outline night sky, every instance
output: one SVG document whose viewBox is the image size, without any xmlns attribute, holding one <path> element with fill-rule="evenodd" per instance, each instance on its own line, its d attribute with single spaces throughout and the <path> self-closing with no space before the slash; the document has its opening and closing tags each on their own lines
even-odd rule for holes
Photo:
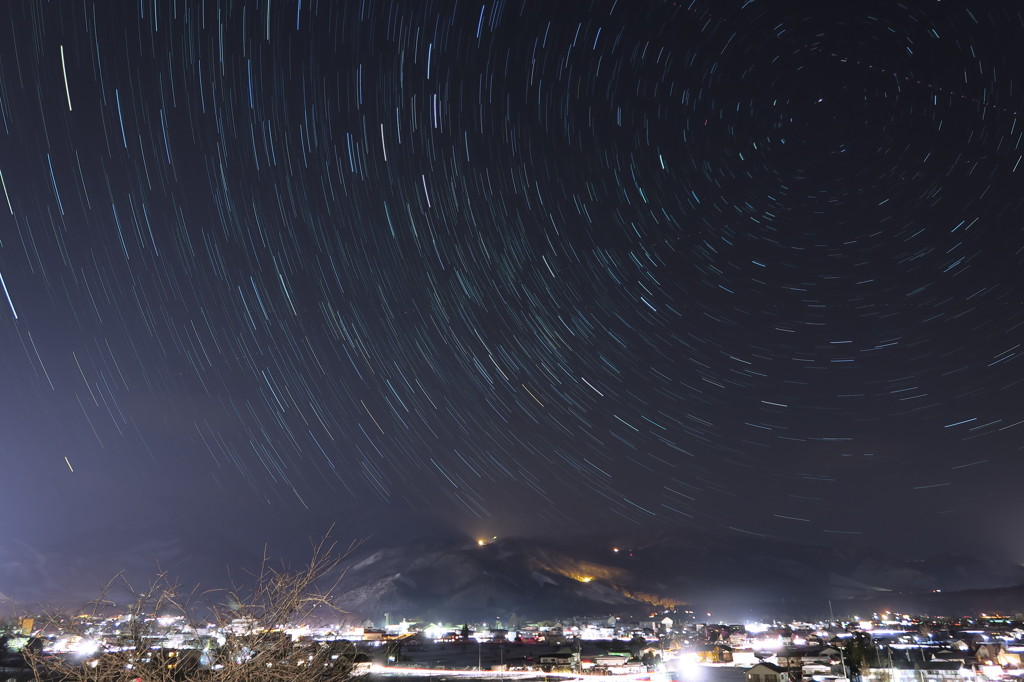
<svg viewBox="0 0 1024 682">
<path fill-rule="evenodd" d="M 1024 121 L 1020 120 L 1024 13 L 1011 2 L 724 0 L 667 1 L 215 0 L 11 0 L 0 9 L 0 450 L 6 510 L 0 529 L 7 538 L 74 536 L 123 524 L 178 520 L 183 527 L 282 528 L 297 534 L 332 520 L 342 536 L 378 533 L 402 517 L 472 535 L 708 530 L 826 544 L 850 542 L 915 553 L 973 549 L 1021 559 L 1019 519 L 1024 437 Z"/>
</svg>

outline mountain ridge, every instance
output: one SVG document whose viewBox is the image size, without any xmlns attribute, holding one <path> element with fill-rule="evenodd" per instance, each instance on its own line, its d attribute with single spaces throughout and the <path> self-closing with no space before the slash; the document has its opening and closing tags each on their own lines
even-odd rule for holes
<svg viewBox="0 0 1024 682">
<path fill-rule="evenodd" d="M 611 615 L 634 616 L 679 606 L 708 618 L 735 621 L 825 615 L 830 600 L 837 612 L 864 613 L 870 610 L 971 609 L 971 599 L 989 610 L 1024 611 L 1024 567 L 1009 562 L 946 554 L 927 560 L 905 560 L 871 547 L 806 545 L 774 539 L 692 532 L 688 533 L 551 539 L 501 538 L 482 543 L 460 536 L 437 533 L 404 541 L 397 534 L 370 537 L 342 558 L 336 600 L 351 622 L 380 621 L 386 612 L 418 620 L 491 620 L 513 616 L 537 619 Z M 208 589 L 243 583 L 264 559 L 264 545 L 212 529 L 198 536 L 138 525 L 83 538 L 93 551 L 85 555 L 70 545 L 47 539 L 11 539 L 0 547 L 0 601 L 30 609 L 38 604 L 83 604 L 96 598 L 114 575 L 124 576 L 104 595 L 115 602 L 129 599 L 133 586 L 144 586 L 162 571 L 172 583 Z M 281 559 L 281 565 L 301 566 L 308 558 L 293 546 Z"/>
</svg>

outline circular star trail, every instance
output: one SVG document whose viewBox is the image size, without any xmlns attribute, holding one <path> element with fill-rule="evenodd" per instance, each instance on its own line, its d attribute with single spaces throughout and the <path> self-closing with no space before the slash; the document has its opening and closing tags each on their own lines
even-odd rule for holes
<svg viewBox="0 0 1024 682">
<path fill-rule="evenodd" d="M 921 546 L 938 547 L 942 528 L 964 531 L 1011 510 L 1022 436 L 1022 147 L 1020 66 L 1012 59 L 1024 20 L 1013 8 L 956 2 L 490 2 L 148 0 L 144 2 L 9 3 L 0 22 L 0 239 L 3 453 L 21 506 L 46 499 L 45 519 L 76 515 L 86 527 L 107 511 L 146 505 L 271 511 L 278 516 L 388 509 L 479 532 L 703 527 L 809 540 L 893 543 L 905 540 L 893 517 L 919 530 Z"/>
</svg>

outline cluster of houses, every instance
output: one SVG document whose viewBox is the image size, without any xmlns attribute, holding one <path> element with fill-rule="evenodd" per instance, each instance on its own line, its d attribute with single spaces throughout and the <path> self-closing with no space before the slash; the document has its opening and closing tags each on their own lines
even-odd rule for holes
<svg viewBox="0 0 1024 682">
<path fill-rule="evenodd" d="M 614 674 L 683 670 L 692 665 L 728 665 L 744 670 L 744 682 L 1024 682 L 1024 621 L 990 617 L 950 621 L 920 619 L 886 613 L 869 621 L 745 625 L 697 624 L 691 612 L 652 615 L 647 620 L 625 621 L 612 617 L 594 622 L 519 624 L 511 628 L 500 624 L 456 625 L 385 621 L 383 628 L 361 627 L 282 625 L 272 633 L 292 643 L 299 653 L 346 642 L 361 659 L 352 661 L 355 669 L 372 661 L 384 666 L 505 671 L 527 670 Z M 218 628 L 195 628 L 174 617 L 154 618 L 148 638 L 154 650 L 211 650 L 231 639 L 245 638 L 255 632 L 253 623 L 240 618 Z M 88 657 L 117 644 L 126 622 L 122 616 L 76 623 L 79 634 L 38 632 L 31 620 L 21 623 L 21 640 L 35 632 L 50 652 Z M 13 651 L 25 643 L 13 636 L 4 645 Z"/>
<path fill-rule="evenodd" d="M 1005 680 L 1024 679 L 1022 664 L 1024 642 L 1008 638 L 996 638 L 983 632 L 971 632 L 945 639 L 909 637 L 874 637 L 868 632 L 860 631 L 842 637 L 836 636 L 826 643 L 798 646 L 790 644 L 774 651 L 736 650 L 721 644 L 713 647 L 719 660 L 730 659 L 734 664 L 752 656 L 757 660 L 745 672 L 745 682 L 799 682 L 803 680 L 832 680 L 856 682 L 871 680 L 878 682 L 967 682 L 973 680 Z"/>
<path fill-rule="evenodd" d="M 617 621 L 546 627 L 500 628 L 451 628 L 435 633 L 403 623 L 398 633 L 365 631 L 364 638 L 401 636 L 406 643 L 406 651 L 431 648 L 434 643 L 465 641 L 467 637 L 503 650 L 505 670 L 526 659 L 529 669 L 607 673 L 642 673 L 656 669 L 669 670 L 696 665 L 726 665 L 745 669 L 745 682 L 981 682 L 987 680 L 1024 680 L 1024 622 L 995 618 L 940 621 L 887 614 L 870 620 L 839 623 L 798 623 L 767 625 L 712 625 L 683 621 L 679 626 L 669 617 L 629 623 Z"/>
</svg>

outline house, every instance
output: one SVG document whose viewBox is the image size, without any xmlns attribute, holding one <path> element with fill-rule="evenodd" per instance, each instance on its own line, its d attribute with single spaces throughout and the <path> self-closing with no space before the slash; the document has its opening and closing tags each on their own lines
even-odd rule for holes
<svg viewBox="0 0 1024 682">
<path fill-rule="evenodd" d="M 995 642 L 980 642 L 975 644 L 971 647 L 973 656 L 978 662 L 982 663 L 993 664 L 1002 648 L 1001 643 Z"/>
<path fill-rule="evenodd" d="M 608 654 L 595 656 L 594 661 L 596 667 L 604 667 L 604 668 L 624 666 L 632 657 L 628 654 L 618 654 L 609 652 Z"/>
<path fill-rule="evenodd" d="M 986 665 L 993 665 L 1005 667 L 1020 667 L 1021 663 L 1021 658 L 1019 653 L 1009 653 L 1001 642 L 989 642 L 976 645 L 973 652 L 973 656 L 979 664 Z"/>
<path fill-rule="evenodd" d="M 696 651 L 697 657 L 699 663 L 725 663 L 732 662 L 733 659 L 731 647 L 719 644 L 712 644 L 702 647 Z"/>
<path fill-rule="evenodd" d="M 962 661 L 944 661 L 932 660 L 919 666 L 921 676 L 924 682 L 960 682 L 966 678 L 974 678 L 974 670 Z"/>
<path fill-rule="evenodd" d="M 793 670 L 799 670 L 805 666 L 830 666 L 840 660 L 840 652 L 837 648 L 830 646 L 822 647 L 792 647 L 783 649 L 778 652 L 777 659 L 779 666 Z"/>
<path fill-rule="evenodd" d="M 567 648 L 563 648 L 554 653 L 544 654 L 539 657 L 539 662 L 542 667 L 563 668 L 578 669 L 580 662 L 580 654 Z"/>
<path fill-rule="evenodd" d="M 1022 664 L 1021 654 L 1017 652 L 1012 652 L 1005 650 L 1001 650 L 996 657 L 996 664 L 1005 668 L 1009 667 L 1016 668 L 1020 668 Z"/>
<path fill-rule="evenodd" d="M 747 646 L 749 642 L 748 634 L 744 631 L 733 631 L 728 638 L 728 644 L 734 648 L 741 648 Z"/>
<path fill-rule="evenodd" d="M 900 661 L 892 668 L 881 668 L 875 669 L 875 675 L 881 674 L 883 679 L 887 679 L 893 682 L 966 682 L 975 678 L 975 671 L 963 661 L 955 660 L 946 661 L 940 660 L 933 660 L 923 663 L 917 663 L 906 661 Z"/>
<path fill-rule="evenodd" d="M 935 653 L 932 660 L 950 661 L 954 660 L 961 661 L 965 661 L 972 657 L 968 651 L 964 650 L 952 649 L 954 650 L 941 650 Z"/>
<path fill-rule="evenodd" d="M 382 629 L 368 628 L 364 628 L 362 634 L 362 641 L 383 641 L 385 637 L 385 631 Z"/>
<path fill-rule="evenodd" d="M 744 676 L 745 682 L 789 682 L 790 678 L 787 670 L 777 665 L 770 663 L 762 662 L 745 671 Z"/>
<path fill-rule="evenodd" d="M 950 644 L 951 648 L 958 651 L 968 651 L 970 648 L 970 644 L 963 638 L 958 638 L 953 640 Z"/>
</svg>

